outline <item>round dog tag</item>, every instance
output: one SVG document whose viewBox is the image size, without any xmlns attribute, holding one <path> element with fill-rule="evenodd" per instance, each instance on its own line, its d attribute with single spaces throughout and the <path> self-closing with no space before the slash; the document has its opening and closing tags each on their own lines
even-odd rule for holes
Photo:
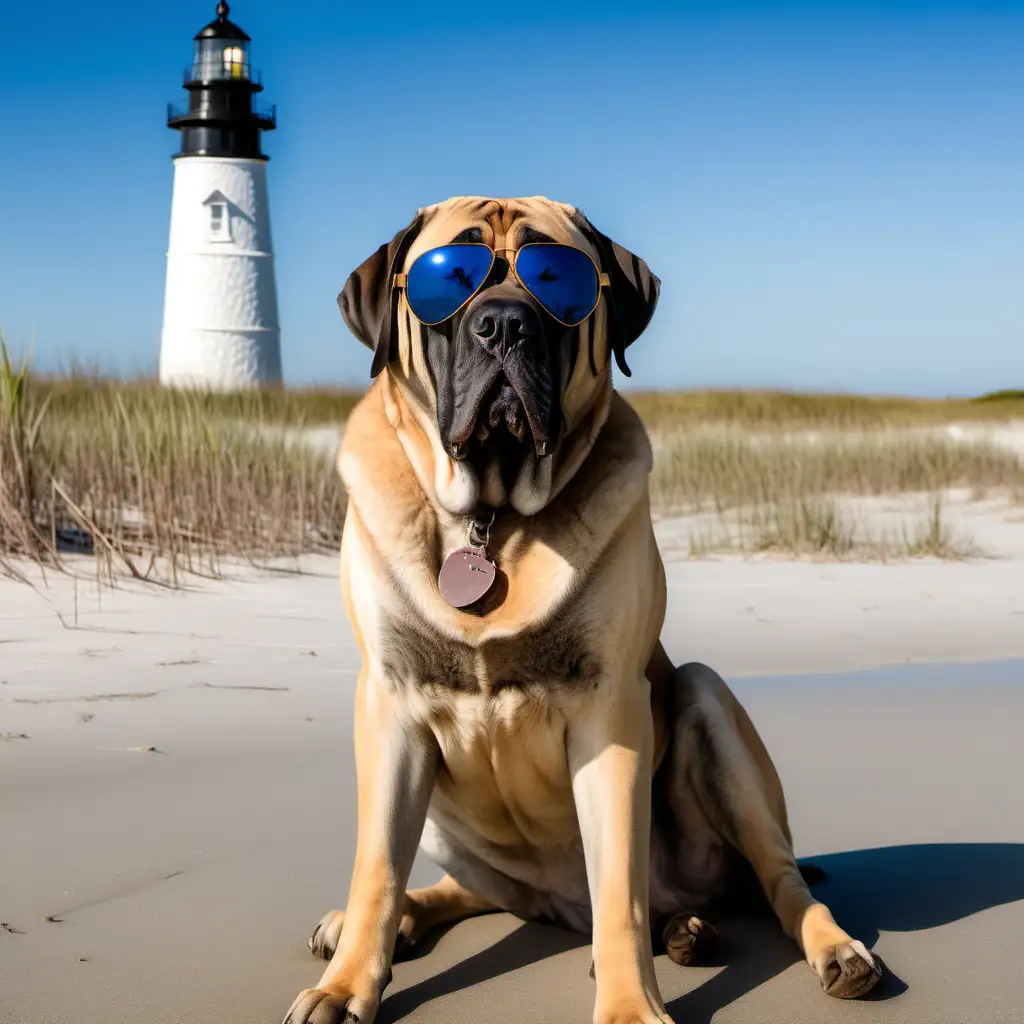
<svg viewBox="0 0 1024 1024">
<path fill-rule="evenodd" d="M 495 565 L 486 558 L 484 548 L 462 547 L 452 552 L 444 561 L 439 574 L 438 583 L 442 597 L 453 607 L 462 608 L 474 603 L 486 594 L 493 583 L 495 576 Z"/>
</svg>

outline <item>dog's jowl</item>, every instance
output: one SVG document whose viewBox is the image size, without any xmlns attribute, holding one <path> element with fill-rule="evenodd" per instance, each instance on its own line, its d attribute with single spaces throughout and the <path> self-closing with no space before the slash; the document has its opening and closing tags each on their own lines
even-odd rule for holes
<svg viewBox="0 0 1024 1024">
<path fill-rule="evenodd" d="M 677 963 L 697 963 L 712 938 L 715 904 L 755 878 L 785 931 L 797 942 L 826 993 L 846 998 L 866 994 L 882 973 L 875 959 L 812 896 L 794 858 L 780 781 L 752 723 L 720 677 L 702 664 L 673 668 L 659 642 L 667 592 L 649 509 L 650 444 L 638 417 L 612 387 L 612 365 L 628 374 L 627 353 L 655 313 L 660 283 L 641 259 L 605 236 L 576 208 L 537 197 L 522 199 L 456 198 L 425 209 L 350 275 L 338 300 L 345 322 L 372 353 L 374 383 L 347 423 L 338 465 L 349 495 L 341 558 L 342 591 L 363 659 L 354 703 L 359 836 L 346 909 L 325 915 L 309 943 L 329 963 L 316 987 L 300 993 L 287 1016 L 288 1024 L 369 1024 L 377 1013 L 394 956 L 439 924 L 498 909 L 592 934 L 597 1023 L 668 1022 L 653 969 L 652 928 Z M 494 578 L 479 601 L 457 608 L 444 599 L 437 578 L 447 557 L 468 546 L 494 565 Z M 447 872 L 436 886 L 405 892 L 417 843 Z"/>
</svg>

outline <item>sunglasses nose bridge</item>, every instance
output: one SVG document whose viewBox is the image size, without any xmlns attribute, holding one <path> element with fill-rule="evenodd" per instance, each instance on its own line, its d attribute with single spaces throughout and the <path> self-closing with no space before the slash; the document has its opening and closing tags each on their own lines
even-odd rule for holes
<svg viewBox="0 0 1024 1024">
<path fill-rule="evenodd" d="M 496 259 L 501 259 L 508 265 L 509 271 L 518 285 L 529 294 L 532 294 L 520 277 L 515 267 L 516 259 L 517 249 L 510 247 L 500 247 L 493 249 Z"/>
<path fill-rule="evenodd" d="M 515 250 L 510 248 L 497 248 L 493 250 L 495 261 L 500 260 L 504 261 L 508 265 L 510 272 L 515 273 L 515 260 L 514 258 Z"/>
</svg>

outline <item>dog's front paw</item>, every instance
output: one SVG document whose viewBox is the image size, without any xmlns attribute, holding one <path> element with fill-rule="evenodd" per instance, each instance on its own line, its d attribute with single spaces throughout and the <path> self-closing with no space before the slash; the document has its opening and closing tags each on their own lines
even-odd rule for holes
<svg viewBox="0 0 1024 1024">
<path fill-rule="evenodd" d="M 371 1024 L 375 1015 L 377 1007 L 374 1003 L 366 999 L 361 999 L 349 993 L 319 989 L 308 989 L 301 992 L 284 1018 L 283 1024 Z"/>
<path fill-rule="evenodd" d="M 860 941 L 852 940 L 847 943 L 829 947 L 811 963 L 819 978 L 823 989 L 827 994 L 839 998 L 857 998 L 869 992 L 883 975 L 881 965 Z"/>
</svg>

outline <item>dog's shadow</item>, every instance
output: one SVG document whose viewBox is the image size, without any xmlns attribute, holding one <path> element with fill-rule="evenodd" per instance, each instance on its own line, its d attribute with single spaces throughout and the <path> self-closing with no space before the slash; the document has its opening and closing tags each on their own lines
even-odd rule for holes
<svg viewBox="0 0 1024 1024">
<path fill-rule="evenodd" d="M 988 908 L 1024 899 L 1024 844 L 971 844 L 967 843 L 894 846 L 813 857 L 808 860 L 827 871 L 827 879 L 814 887 L 815 896 L 828 904 L 843 928 L 872 947 L 882 931 L 916 931 L 945 925 Z M 784 936 L 774 920 L 719 921 L 724 944 L 726 968 L 666 1006 L 671 1017 L 692 1024 L 708 1024 L 715 1013 L 802 959 L 794 943 Z M 384 999 L 379 1018 L 381 1024 L 398 1021 L 424 1003 L 586 944 L 588 937 L 544 925 L 525 924 L 501 940 L 436 975 Z M 886 976 L 870 998 L 887 999 L 908 988 L 898 975 L 899 965 L 886 964 Z"/>
</svg>

